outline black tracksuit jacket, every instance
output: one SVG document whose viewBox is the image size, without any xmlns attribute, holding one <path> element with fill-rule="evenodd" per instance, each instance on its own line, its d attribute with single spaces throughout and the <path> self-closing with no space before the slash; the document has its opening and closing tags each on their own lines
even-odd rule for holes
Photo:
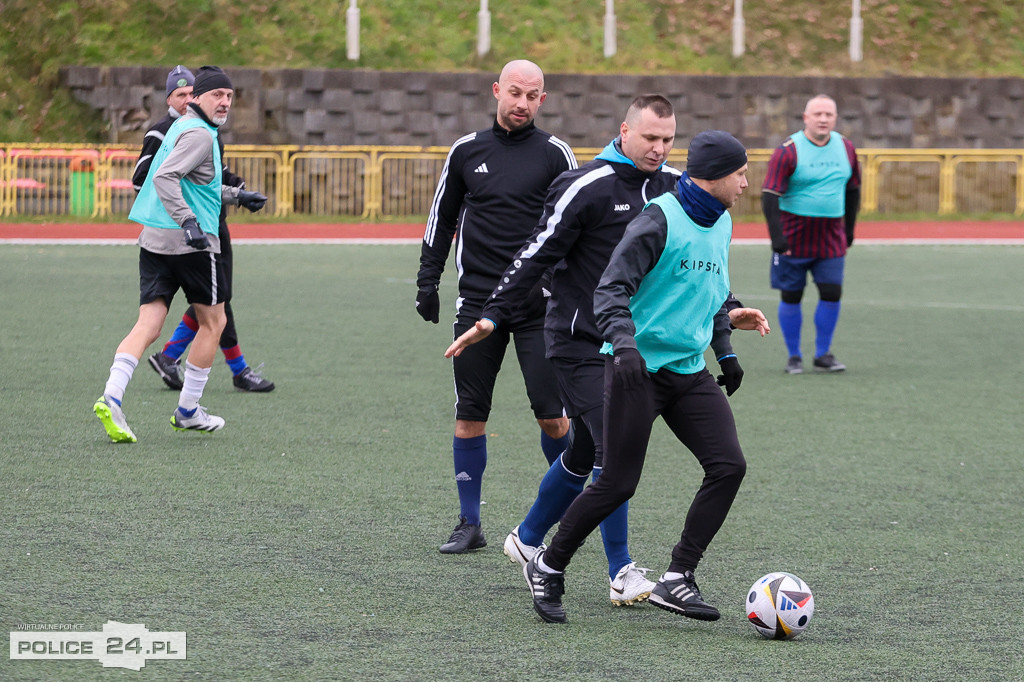
<svg viewBox="0 0 1024 682">
<path fill-rule="evenodd" d="M 562 172 L 577 166 L 571 149 L 566 143 L 531 124 L 510 134 L 495 122 L 492 128 L 471 133 L 457 140 L 450 149 L 438 183 L 423 239 L 417 285 L 420 289 L 438 286 L 457 229 L 456 252 L 460 311 L 479 318 L 478 313 L 512 258 L 530 236 L 542 211 L 548 186 Z"/>
<path fill-rule="evenodd" d="M 541 219 L 529 241 L 520 249 L 489 298 L 482 315 L 499 324 L 514 312 L 516 306 L 548 269 L 553 267 L 545 327 L 546 357 L 598 358 L 603 339 L 597 329 L 593 308 L 594 291 L 628 223 L 639 214 L 648 201 L 671 190 L 679 179 L 679 171 L 666 165 L 651 173 L 642 172 L 623 156 L 616 139 L 596 159 L 559 176 L 550 187 Z"/>
</svg>

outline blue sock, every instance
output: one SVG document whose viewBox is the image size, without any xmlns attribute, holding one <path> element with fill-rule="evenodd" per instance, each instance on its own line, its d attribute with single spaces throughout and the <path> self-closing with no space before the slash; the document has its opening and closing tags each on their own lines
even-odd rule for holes
<svg viewBox="0 0 1024 682">
<path fill-rule="evenodd" d="M 833 336 L 839 317 L 841 305 L 839 301 L 819 301 L 815 311 L 814 320 L 816 331 L 816 350 L 815 357 L 820 357 L 828 353 L 831 347 Z"/>
<path fill-rule="evenodd" d="M 469 524 L 480 525 L 480 519 L 482 478 L 486 465 L 487 453 L 486 444 L 486 435 L 468 438 L 453 437 L 453 449 L 455 476 L 460 502 L 460 514 Z"/>
<path fill-rule="evenodd" d="M 567 449 L 569 442 L 569 432 L 559 438 L 555 439 L 542 430 L 541 433 L 541 447 L 549 466 L 555 462 L 561 454 Z"/>
<path fill-rule="evenodd" d="M 613 580 L 621 568 L 632 562 L 628 549 L 628 500 L 615 510 L 599 525 L 607 559 L 609 563 L 609 577 Z M 599 467 L 593 467 L 593 479 L 595 482 L 603 470 Z"/>
<path fill-rule="evenodd" d="M 780 302 L 778 310 L 778 318 L 789 356 L 802 356 L 800 349 L 802 318 L 801 304 L 793 303 Z"/>
<path fill-rule="evenodd" d="M 573 501 L 583 489 L 586 481 L 586 476 L 578 476 L 570 472 L 564 466 L 559 456 L 542 479 L 536 500 L 523 521 L 519 524 L 519 536 L 526 545 L 539 546 L 543 541 L 545 536 L 552 526 L 557 523 Z"/>
<path fill-rule="evenodd" d="M 166 355 L 175 360 L 179 359 L 196 335 L 198 328 L 192 329 L 183 319 L 178 325 L 162 351 Z"/>
<path fill-rule="evenodd" d="M 220 347 L 225 359 L 231 370 L 233 375 L 236 376 L 240 373 L 247 367 L 247 363 L 238 345 L 237 344 L 232 347 Z"/>
</svg>

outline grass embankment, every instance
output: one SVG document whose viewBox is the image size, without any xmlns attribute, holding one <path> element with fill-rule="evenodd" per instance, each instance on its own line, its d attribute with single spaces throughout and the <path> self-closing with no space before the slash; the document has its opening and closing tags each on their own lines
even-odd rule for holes
<svg viewBox="0 0 1024 682">
<path fill-rule="evenodd" d="M 603 58 L 603 3 L 575 0 L 492 4 L 491 52 L 484 58 L 476 57 L 477 4 L 408 0 L 361 4 L 361 55 L 358 63 L 347 60 L 345 40 L 346 3 L 282 0 L 272 3 L 240 4 L 223 0 L 183 0 L 174 4 L 152 0 L 89 0 L 42 4 L 26 0 L 0 0 L 0 59 L 7 67 L 0 72 L 0 141 L 105 142 L 108 133 L 103 118 L 58 87 L 58 70 L 65 65 L 197 65 L 209 63 L 260 68 L 360 68 L 394 70 L 495 70 L 511 57 L 530 56 L 549 72 L 610 73 L 669 73 L 875 76 L 895 73 L 920 76 L 1024 76 L 1024 6 L 1002 0 L 916 0 L 898 3 L 888 0 L 863 0 L 864 61 L 854 65 L 848 58 L 850 0 L 822 0 L 817 3 L 761 0 L 746 5 L 746 54 L 739 59 L 731 57 L 731 3 L 696 0 L 644 0 L 616 4 L 618 53 L 611 59 Z"/>
</svg>

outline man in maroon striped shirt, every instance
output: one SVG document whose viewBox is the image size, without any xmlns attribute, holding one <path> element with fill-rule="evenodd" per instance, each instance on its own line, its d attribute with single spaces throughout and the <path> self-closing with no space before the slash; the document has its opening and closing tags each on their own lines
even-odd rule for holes
<svg viewBox="0 0 1024 682">
<path fill-rule="evenodd" d="M 854 145 L 834 130 L 837 119 L 837 105 L 828 95 L 817 95 L 808 102 L 803 115 L 804 129 L 790 136 L 772 155 L 762 190 L 762 204 L 772 244 L 771 287 L 781 291 L 778 318 L 789 355 L 785 371 L 790 374 L 803 373 L 803 365 L 800 345 L 802 321 L 801 302 L 809 271 L 818 289 L 819 299 L 814 316 L 816 335 L 813 369 L 822 372 L 841 372 L 847 368 L 831 353 L 832 338 L 838 321 L 846 252 L 854 239 L 854 227 L 860 202 L 860 169 Z"/>
</svg>

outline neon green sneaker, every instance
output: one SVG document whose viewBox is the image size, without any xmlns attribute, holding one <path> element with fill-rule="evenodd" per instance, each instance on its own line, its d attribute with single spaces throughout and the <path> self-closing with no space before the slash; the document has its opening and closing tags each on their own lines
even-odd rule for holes
<svg viewBox="0 0 1024 682">
<path fill-rule="evenodd" d="M 137 438 L 127 424 L 125 416 L 120 405 L 110 396 L 104 395 L 94 403 L 93 411 L 103 424 L 107 434 L 113 443 L 130 442 L 137 442 Z"/>
</svg>

